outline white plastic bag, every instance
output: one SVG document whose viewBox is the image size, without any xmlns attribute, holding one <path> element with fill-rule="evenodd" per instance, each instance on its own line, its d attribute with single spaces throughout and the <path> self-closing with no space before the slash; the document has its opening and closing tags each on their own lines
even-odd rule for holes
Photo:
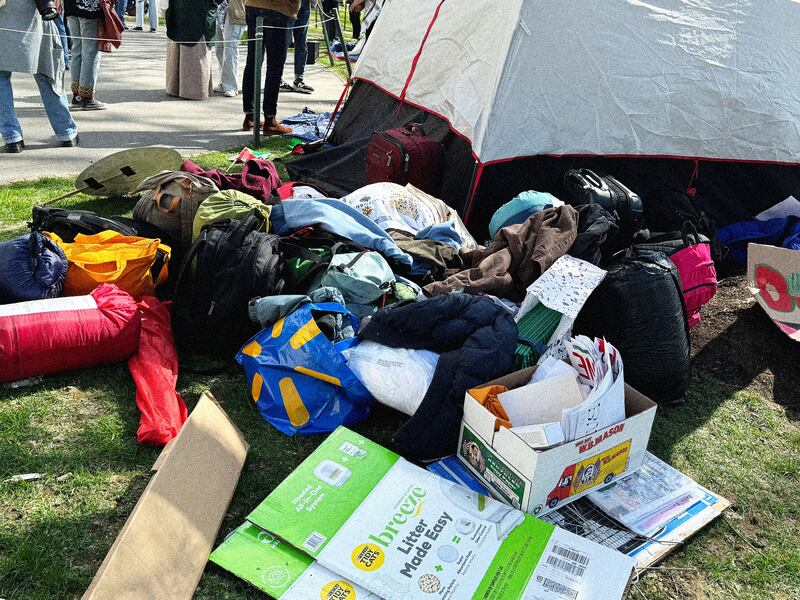
<svg viewBox="0 0 800 600">
<path fill-rule="evenodd" d="M 391 407 L 410 416 L 415 413 L 428 390 L 440 355 L 429 351 L 389 347 L 372 341 L 365 341 L 352 348 L 343 352 L 350 368 L 378 402 Z"/>
</svg>

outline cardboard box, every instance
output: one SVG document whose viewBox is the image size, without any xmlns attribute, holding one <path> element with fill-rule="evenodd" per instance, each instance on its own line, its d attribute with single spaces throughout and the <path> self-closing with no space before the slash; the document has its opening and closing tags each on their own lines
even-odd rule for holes
<svg viewBox="0 0 800 600">
<path fill-rule="evenodd" d="M 627 418 L 623 421 L 586 437 L 542 451 L 535 451 L 509 429 L 504 428 L 494 431 L 496 417 L 467 393 L 465 397 L 464 412 L 459 440 L 458 457 L 480 480 L 494 497 L 533 515 L 543 515 L 623 475 L 639 469 L 643 464 L 657 405 L 652 401 L 626 384 L 625 391 L 625 406 Z M 528 384 L 536 367 L 531 367 L 491 382 L 514 389 Z"/>
<path fill-rule="evenodd" d="M 204 392 L 179 434 L 164 450 L 154 466 L 157 471 L 145 489 L 84 595 L 84 600 L 191 599 L 203 572 L 223 518 L 237 485 L 249 447 L 238 429 L 209 392 Z"/>
</svg>

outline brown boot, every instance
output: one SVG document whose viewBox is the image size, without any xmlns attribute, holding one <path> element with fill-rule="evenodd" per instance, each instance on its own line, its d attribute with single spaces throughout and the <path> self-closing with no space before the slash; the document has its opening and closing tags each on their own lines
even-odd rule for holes
<svg viewBox="0 0 800 600">
<path fill-rule="evenodd" d="M 252 130 L 253 126 L 253 115 L 245 115 L 242 127 L 242 131 L 248 132 Z M 264 127 L 265 122 L 262 118 L 260 121 L 260 127 Z"/>
<path fill-rule="evenodd" d="M 264 136 L 273 136 L 286 135 L 291 134 L 293 130 L 290 128 L 282 125 L 273 117 L 267 121 L 262 130 Z"/>
</svg>

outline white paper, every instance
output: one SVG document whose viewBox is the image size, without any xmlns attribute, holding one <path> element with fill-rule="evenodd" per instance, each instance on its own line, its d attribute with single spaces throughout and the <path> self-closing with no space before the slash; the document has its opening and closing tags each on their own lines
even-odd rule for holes
<svg viewBox="0 0 800 600">
<path fill-rule="evenodd" d="M 566 342 L 570 361 L 578 373 L 578 383 L 582 386 L 587 386 L 591 390 L 581 404 L 564 411 L 562 423 L 567 440 L 571 441 L 625 420 L 624 387 L 624 377 L 622 360 L 615 348 L 603 340 L 597 339 L 593 341 L 583 335 Z"/>
<path fill-rule="evenodd" d="M 498 394 L 498 399 L 506 410 L 513 427 L 543 424 L 562 421 L 563 410 L 580 404 L 582 400 L 576 379 L 571 375 L 567 374 L 524 386 Z"/>
<path fill-rule="evenodd" d="M 532 425 L 517 427 L 512 427 L 510 430 L 532 448 L 537 449 L 543 449 L 555 446 L 564 442 L 565 438 L 563 430 L 559 422 L 551 422 L 551 423 Z"/>
<path fill-rule="evenodd" d="M 535 306 L 540 302 L 549 308 L 558 312 L 574 320 L 577 316 L 589 296 L 606 275 L 606 271 L 588 262 L 566 255 L 560 258 L 527 288 L 526 296 L 516 317 L 517 323 Z"/>
<path fill-rule="evenodd" d="M 655 533 L 668 521 L 702 497 L 702 490 L 695 482 L 680 472 L 648 452 L 645 461 L 639 470 L 608 487 L 587 495 L 593 503 L 610 516 L 640 535 L 650 536 Z"/>
<path fill-rule="evenodd" d="M 800 217 L 800 201 L 791 196 L 760 213 L 755 218 L 756 220 L 765 221 L 772 219 L 789 217 L 793 216 Z"/>
<path fill-rule="evenodd" d="M 538 366 L 531 379 L 531 383 L 536 383 L 547 379 L 564 375 L 571 375 L 577 379 L 578 373 L 571 365 L 550 355 L 546 355 L 544 359 Z"/>
</svg>

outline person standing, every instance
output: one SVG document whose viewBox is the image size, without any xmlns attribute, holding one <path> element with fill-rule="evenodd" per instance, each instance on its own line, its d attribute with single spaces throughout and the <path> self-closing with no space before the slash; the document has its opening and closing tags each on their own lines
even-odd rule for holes
<svg viewBox="0 0 800 600">
<path fill-rule="evenodd" d="M 158 20 L 159 12 L 157 0 L 147 0 L 150 32 L 156 32 L 158 28 Z M 145 6 L 145 0 L 136 0 L 136 11 L 134 31 L 143 31 Z"/>
<path fill-rule="evenodd" d="M 290 134 L 292 129 L 279 124 L 276 118 L 279 90 L 288 50 L 286 30 L 297 16 L 301 5 L 301 0 L 245 0 L 247 26 L 248 30 L 248 49 L 243 81 L 243 108 L 245 115 L 242 129 L 249 132 L 254 124 L 254 109 L 253 104 L 255 83 L 255 61 L 262 62 L 264 51 L 268 56 L 263 95 L 263 111 L 264 117 L 263 132 L 266 136 Z M 256 20 L 259 16 L 263 18 L 263 46 L 261 56 L 256 56 L 255 40 L 256 34 Z"/>
<path fill-rule="evenodd" d="M 353 10 L 352 5 L 357 0 L 347 0 L 347 4 L 349 5 L 349 15 L 352 26 L 353 38 L 357 40 L 361 37 L 361 10 Z"/>
<path fill-rule="evenodd" d="M 297 17 L 291 24 L 291 29 L 287 31 L 287 46 L 294 42 L 294 80 L 292 84 L 281 81 L 280 91 L 287 92 L 298 92 L 307 94 L 311 94 L 315 89 L 304 82 L 304 71 L 308 55 L 307 40 L 308 28 L 311 10 L 310 5 L 310 0 L 301 0 L 301 5 Z"/>
<path fill-rule="evenodd" d="M 128 0 L 116 0 L 116 10 L 117 14 L 120 18 L 123 24 L 123 29 L 127 30 L 129 29 L 126 23 L 125 18 L 128 4 Z"/>
<path fill-rule="evenodd" d="M 65 70 L 70 70 L 69 59 L 69 45 L 70 43 L 68 39 L 65 23 L 63 17 L 63 5 L 61 0 L 56 0 L 56 7 L 58 15 L 53 21 L 57 28 L 61 41 L 63 49 L 65 62 Z"/>
<path fill-rule="evenodd" d="M 239 94 L 238 77 L 239 51 L 239 42 L 246 23 L 244 0 L 224 0 L 217 10 L 216 23 L 215 52 L 219 67 L 220 76 L 218 85 L 214 88 L 214 92 L 222 94 L 227 97 L 234 97 Z"/>
<path fill-rule="evenodd" d="M 8 0 L 0 9 L 0 22 L 4 27 L 0 32 L 0 133 L 8 153 L 21 153 L 25 147 L 22 128 L 15 111 L 11 78 L 12 72 L 33 74 L 48 118 L 61 146 L 73 147 L 79 144 L 77 127 L 69 112 L 68 101 L 63 89 L 64 65 L 63 49 L 55 24 L 51 22 L 43 22 L 37 12 L 34 4 L 28 0 Z"/>
<path fill-rule="evenodd" d="M 71 89 L 73 97 L 72 102 L 73 108 L 83 110 L 104 110 L 108 106 L 95 98 L 96 86 L 101 58 L 97 43 L 99 29 L 98 24 L 102 14 L 100 0 L 64 0 L 64 9 L 73 43 L 71 72 L 72 76 Z"/>
<path fill-rule="evenodd" d="M 212 62 L 210 46 L 215 36 L 217 0 L 171 0 L 166 12 L 167 37 L 166 76 L 166 91 L 169 95 L 191 100 L 206 100 L 212 90 Z"/>
<path fill-rule="evenodd" d="M 337 32 L 334 9 L 337 9 L 339 5 L 339 0 L 322 0 L 322 5 L 323 17 L 329 43 L 332 45 L 337 38 Z M 344 44 L 344 40 L 340 41 Z"/>
</svg>

